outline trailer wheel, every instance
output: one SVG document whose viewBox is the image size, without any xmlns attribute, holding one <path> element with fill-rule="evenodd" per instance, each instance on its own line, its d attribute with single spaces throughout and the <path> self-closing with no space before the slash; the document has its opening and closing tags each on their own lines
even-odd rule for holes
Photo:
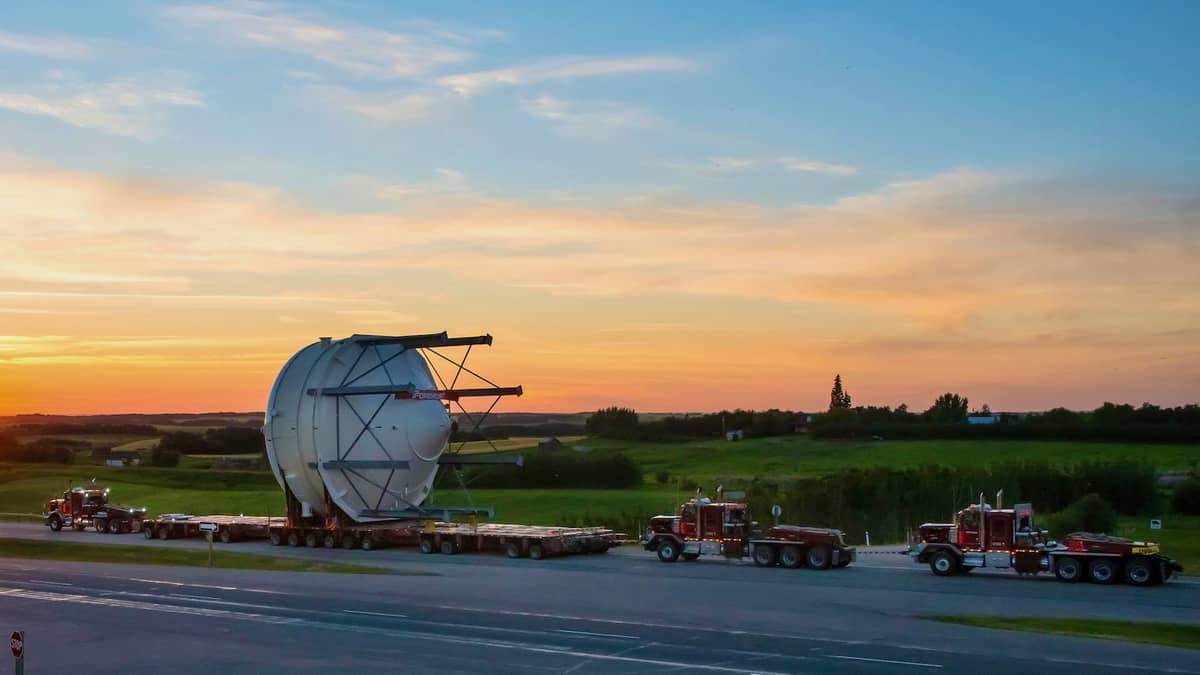
<svg viewBox="0 0 1200 675">
<path fill-rule="evenodd" d="M 119 534 L 121 531 L 121 522 L 117 520 L 109 520 L 107 523 L 107 532 L 110 534 Z"/>
<path fill-rule="evenodd" d="M 327 533 L 324 538 L 323 542 L 322 542 L 325 548 L 330 549 L 337 547 L 337 540 L 333 533 Z"/>
<path fill-rule="evenodd" d="M 1063 556 L 1057 559 L 1055 567 L 1055 574 L 1060 581 L 1071 583 L 1079 581 L 1082 577 L 1084 571 L 1082 562 L 1078 559 L 1073 557 Z"/>
<path fill-rule="evenodd" d="M 528 548 L 529 557 L 534 560 L 540 560 L 545 557 L 545 553 L 541 544 L 537 543 L 531 543 Z"/>
<path fill-rule="evenodd" d="M 948 576 L 954 573 L 958 565 L 953 555 L 947 551 L 942 550 L 933 554 L 929 560 L 929 565 L 932 572 L 938 576 Z"/>
<path fill-rule="evenodd" d="M 505 550 L 507 557 L 512 558 L 518 558 L 522 557 L 522 550 L 521 543 L 517 541 L 511 541 L 506 543 Z"/>
<path fill-rule="evenodd" d="M 458 553 L 458 547 L 454 541 L 450 539 L 444 539 L 440 545 L 440 552 L 445 555 L 452 555 Z"/>
<path fill-rule="evenodd" d="M 832 557 L 831 550 L 828 546 L 822 545 L 816 545 L 810 547 L 806 553 L 805 560 L 810 568 L 820 570 L 824 570 L 830 567 Z"/>
<path fill-rule="evenodd" d="M 143 535 L 147 539 L 153 539 L 155 535 L 153 526 L 148 526 L 143 523 L 142 530 Z"/>
<path fill-rule="evenodd" d="M 1126 581 L 1132 585 L 1141 587 L 1153 585 L 1154 581 L 1154 577 L 1153 570 L 1149 562 L 1144 558 L 1138 557 L 1130 560 L 1126 563 L 1125 570 Z"/>
<path fill-rule="evenodd" d="M 232 543 L 234 539 L 232 531 L 229 527 L 221 527 L 218 532 L 218 536 L 221 543 L 226 544 Z"/>
<path fill-rule="evenodd" d="M 290 530 L 287 535 L 287 541 L 288 545 L 292 547 L 296 547 L 300 546 L 302 541 L 299 532 L 294 530 Z"/>
<path fill-rule="evenodd" d="M 156 532 L 158 540 L 166 540 L 171 538 L 171 530 L 170 526 L 165 524 L 158 527 Z"/>
<path fill-rule="evenodd" d="M 794 569 L 802 567 L 804 562 L 804 556 L 802 556 L 799 548 L 792 545 L 782 546 L 779 552 L 779 561 L 781 566 L 790 569 Z"/>
<path fill-rule="evenodd" d="M 672 540 L 667 539 L 660 542 L 657 548 L 657 555 L 661 562 L 675 562 L 680 556 L 680 549 L 677 543 Z M 531 558 L 532 556 L 532 545 L 531 547 Z"/>
<path fill-rule="evenodd" d="M 362 550 L 369 551 L 375 550 L 376 544 L 370 532 L 366 532 L 362 537 L 360 543 L 360 547 Z"/>
<path fill-rule="evenodd" d="M 345 533 L 342 538 L 342 547 L 347 550 L 357 548 L 359 543 L 353 533 Z"/>
<path fill-rule="evenodd" d="M 1088 569 L 1088 576 L 1090 581 L 1099 584 L 1113 584 L 1118 578 L 1118 569 L 1116 563 L 1112 559 L 1104 558 L 1098 558 L 1090 562 Z"/>
<path fill-rule="evenodd" d="M 284 537 L 281 530 L 277 529 L 273 529 L 269 531 L 269 541 L 272 546 L 281 546 L 284 542 Z"/>
<path fill-rule="evenodd" d="M 425 536 L 420 538 L 419 545 L 419 550 L 424 554 L 433 554 L 436 550 L 435 542 L 432 537 Z"/>
<path fill-rule="evenodd" d="M 761 566 L 772 566 L 776 563 L 777 557 L 777 553 L 775 547 L 771 545 L 758 544 L 754 546 L 753 559 L 756 565 Z"/>
<path fill-rule="evenodd" d="M 94 526 L 95 530 L 99 533 L 105 533 L 107 530 L 107 519 L 98 519 L 94 521 Z"/>
<path fill-rule="evenodd" d="M 62 530 L 63 524 L 62 518 L 56 514 L 50 518 L 49 523 L 50 530 L 54 532 L 58 532 Z"/>
<path fill-rule="evenodd" d="M 320 543 L 316 532 L 310 531 L 305 533 L 304 542 L 306 546 L 310 548 L 314 548 L 319 547 Z"/>
</svg>

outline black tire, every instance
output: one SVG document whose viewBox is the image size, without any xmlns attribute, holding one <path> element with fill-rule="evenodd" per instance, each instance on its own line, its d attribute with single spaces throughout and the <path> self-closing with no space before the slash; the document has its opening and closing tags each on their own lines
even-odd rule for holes
<svg viewBox="0 0 1200 675">
<path fill-rule="evenodd" d="M 802 553 L 799 547 L 792 545 L 787 545 L 780 548 L 779 553 L 779 562 L 781 566 L 790 569 L 796 569 L 802 567 L 804 564 L 805 557 Z"/>
<path fill-rule="evenodd" d="M 1107 585 L 1115 583 L 1120 577 L 1120 571 L 1116 560 L 1111 558 L 1096 558 L 1089 563 L 1087 571 L 1088 579 L 1094 583 Z"/>
<path fill-rule="evenodd" d="M 375 550 L 377 547 L 376 543 L 371 534 L 368 532 L 362 536 L 360 542 L 360 547 L 362 550 L 369 551 Z"/>
<path fill-rule="evenodd" d="M 437 549 L 433 537 L 421 537 L 419 544 L 419 550 L 424 554 L 433 554 Z"/>
<path fill-rule="evenodd" d="M 61 517 L 55 515 L 50 518 L 49 523 L 50 530 L 53 532 L 58 532 L 62 530 L 63 526 L 63 522 Z"/>
<path fill-rule="evenodd" d="M 108 520 L 106 529 L 109 534 L 121 534 L 122 525 L 121 521 L 115 520 Z"/>
<path fill-rule="evenodd" d="M 1141 557 L 1136 557 L 1127 561 L 1125 565 L 1125 580 L 1131 585 L 1142 587 L 1153 585 L 1156 581 L 1153 566 L 1149 560 Z"/>
<path fill-rule="evenodd" d="M 756 565 L 765 567 L 775 565 L 777 558 L 777 553 L 776 548 L 772 545 L 761 545 L 754 545 L 753 552 L 753 560 Z"/>
<path fill-rule="evenodd" d="M 322 542 L 325 548 L 330 549 L 337 547 L 337 539 L 333 533 L 327 533 L 324 538 Z"/>
<path fill-rule="evenodd" d="M 342 537 L 341 542 L 342 548 L 348 550 L 357 548 L 359 544 L 354 533 L 345 533 Z"/>
<path fill-rule="evenodd" d="M 170 539 L 172 534 L 171 529 L 169 525 L 162 525 L 157 528 L 156 536 L 160 540 L 165 540 Z"/>
<path fill-rule="evenodd" d="M 832 552 L 829 546 L 821 545 L 815 545 L 808 548 L 804 557 L 807 566 L 813 569 L 820 570 L 825 570 L 830 567 L 832 560 Z"/>
<path fill-rule="evenodd" d="M 142 529 L 143 536 L 147 539 L 153 539 L 155 535 L 154 529 L 152 525 L 143 524 Z"/>
<path fill-rule="evenodd" d="M 444 539 L 440 545 L 440 552 L 445 555 L 452 555 L 458 553 L 458 547 L 454 541 L 450 539 Z"/>
<path fill-rule="evenodd" d="M 310 531 L 305 534 L 304 539 L 305 545 L 310 548 L 315 548 L 319 547 L 321 543 L 316 532 L 314 531 Z"/>
<path fill-rule="evenodd" d="M 290 530 L 287 535 L 286 541 L 289 546 L 294 547 L 298 547 L 302 544 L 302 539 L 299 532 L 295 530 Z"/>
<path fill-rule="evenodd" d="M 540 560 L 545 557 L 545 553 L 541 544 L 537 543 L 531 543 L 528 547 L 528 554 L 531 559 L 536 560 Z"/>
<path fill-rule="evenodd" d="M 95 529 L 98 533 L 107 533 L 107 519 L 96 519 L 93 524 Z"/>
<path fill-rule="evenodd" d="M 227 544 L 234 542 L 234 537 L 230 528 L 226 527 L 221 527 L 218 531 L 218 536 L 220 543 Z"/>
<path fill-rule="evenodd" d="M 677 561 L 680 556 L 681 552 L 679 544 L 672 539 L 665 539 L 660 541 L 657 548 L 657 555 L 660 561 L 668 563 Z"/>
<path fill-rule="evenodd" d="M 952 575 L 960 565 L 953 554 L 945 550 L 941 550 L 934 553 L 929 559 L 929 566 L 933 574 L 944 577 Z"/>
<path fill-rule="evenodd" d="M 269 531 L 269 540 L 271 545 L 276 546 L 282 545 L 285 541 L 282 531 L 278 529 L 273 529 Z"/>
<path fill-rule="evenodd" d="M 521 558 L 523 553 L 521 543 L 517 541 L 510 541 L 505 544 L 505 552 L 508 558 Z"/>
<path fill-rule="evenodd" d="M 1072 583 L 1080 581 L 1084 576 L 1085 565 L 1082 560 L 1074 557 L 1066 556 L 1061 556 L 1057 558 L 1055 565 L 1055 575 L 1061 582 Z"/>
</svg>

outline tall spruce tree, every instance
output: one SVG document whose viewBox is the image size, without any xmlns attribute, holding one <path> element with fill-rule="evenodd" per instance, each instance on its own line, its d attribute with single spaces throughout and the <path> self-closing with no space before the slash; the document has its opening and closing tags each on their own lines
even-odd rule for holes
<svg viewBox="0 0 1200 675">
<path fill-rule="evenodd" d="M 830 404 L 829 408 L 831 411 L 835 409 L 847 409 L 851 407 L 851 396 L 845 391 L 839 374 L 836 374 L 831 394 Z"/>
</svg>

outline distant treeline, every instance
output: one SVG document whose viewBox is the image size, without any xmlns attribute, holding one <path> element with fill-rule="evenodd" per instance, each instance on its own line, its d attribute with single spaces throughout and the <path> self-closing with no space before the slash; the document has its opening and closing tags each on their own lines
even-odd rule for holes
<svg viewBox="0 0 1200 675">
<path fill-rule="evenodd" d="M 71 435 L 94 434 L 155 435 L 159 433 L 155 427 L 149 425 L 137 424 L 76 423 L 25 423 L 8 426 L 5 430 L 9 433 L 23 435 Z"/>
<path fill-rule="evenodd" d="M 470 488 L 610 489 L 638 488 L 642 485 L 643 475 L 641 466 L 623 454 L 608 455 L 566 454 L 559 452 L 536 452 L 525 456 L 523 468 L 513 465 L 470 466 L 461 470 L 461 480 Z M 459 478 L 451 471 L 441 471 L 438 477 L 438 485 L 447 488 L 459 487 Z"/>
<path fill-rule="evenodd" d="M 484 426 L 473 432 L 466 428 L 461 427 L 455 430 L 451 438 L 452 442 L 494 440 L 501 440 L 511 438 L 524 438 L 531 437 L 535 438 L 580 435 L 584 434 L 584 427 L 583 423 L 561 422 L 550 422 L 545 424 L 529 425 L 519 425 L 505 424 Z"/>
<path fill-rule="evenodd" d="M 772 409 L 764 411 L 738 410 L 713 413 L 666 417 L 651 421 L 642 421 L 632 408 L 610 407 L 596 412 L 587 418 L 584 427 L 589 436 L 626 440 L 657 442 L 668 442 L 721 437 L 723 432 L 738 430 L 751 437 L 779 436 L 795 433 L 806 424 L 807 417 L 805 413 Z"/>
<path fill-rule="evenodd" d="M 0 462 L 20 462 L 70 464 L 74 462 L 75 451 L 91 449 L 91 444 L 86 442 L 62 439 L 45 438 L 22 444 L 18 443 L 15 437 L 7 434 L 0 434 Z"/>
<path fill-rule="evenodd" d="M 238 454 L 265 453 L 265 438 L 258 428 L 234 427 L 224 427 L 217 429 L 209 429 L 202 434 L 181 431 L 168 433 L 159 441 L 158 448 L 165 452 L 176 452 L 183 455 L 196 454 Z"/>
<path fill-rule="evenodd" d="M 888 407 L 862 407 L 833 410 L 815 417 L 810 429 L 814 438 L 952 439 L 1061 440 L 1157 442 L 1200 442 L 1200 405 L 1194 404 L 1165 409 L 1148 403 L 1136 408 L 1127 404 L 1106 403 L 1091 412 L 1077 412 L 1058 407 L 1041 414 L 1001 414 L 997 422 L 990 424 L 968 424 L 965 415 L 958 419 L 911 413 L 903 406 L 894 410 Z"/>
</svg>

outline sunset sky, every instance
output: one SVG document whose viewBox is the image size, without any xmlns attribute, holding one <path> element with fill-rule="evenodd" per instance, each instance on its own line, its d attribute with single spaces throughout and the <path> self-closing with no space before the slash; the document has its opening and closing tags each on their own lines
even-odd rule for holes
<svg viewBox="0 0 1200 675">
<path fill-rule="evenodd" d="M 496 345 L 471 357 L 493 379 L 527 389 L 507 410 L 573 411 L 620 403 L 649 411 L 703 411 L 727 407 L 823 409 L 836 372 L 858 403 L 926 408 L 938 393 L 952 390 L 997 409 L 1092 408 L 1105 401 L 1178 405 L 1200 397 L 1200 3 L 730 3 L 406 3 L 347 0 L 317 4 L 4 2 L 0 13 L 0 414 L 262 410 L 275 374 L 292 352 L 323 335 L 431 333 L 494 334 Z"/>
</svg>

